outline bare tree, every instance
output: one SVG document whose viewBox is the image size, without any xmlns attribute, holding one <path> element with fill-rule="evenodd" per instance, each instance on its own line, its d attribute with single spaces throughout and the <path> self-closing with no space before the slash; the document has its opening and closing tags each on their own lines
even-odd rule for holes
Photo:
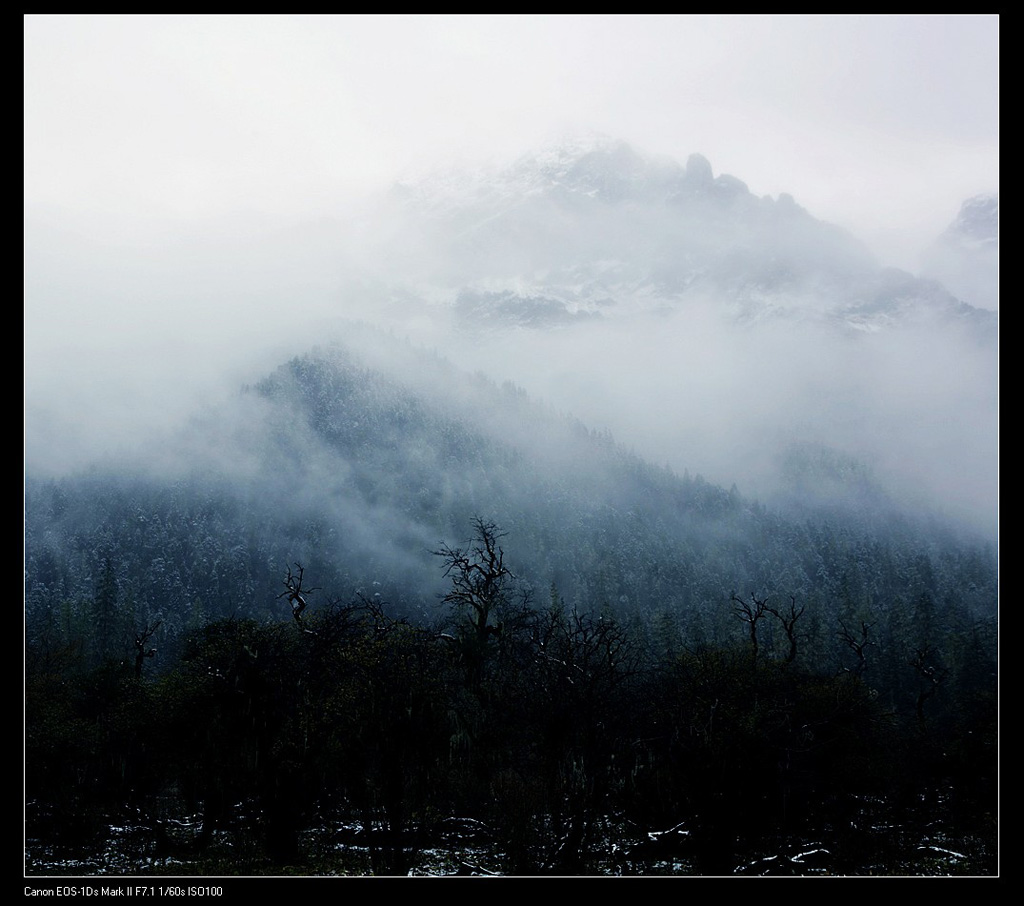
<svg viewBox="0 0 1024 906">
<path fill-rule="evenodd" d="M 798 608 L 795 602 L 795 597 L 791 596 L 791 604 L 787 611 L 781 611 L 775 608 L 766 606 L 767 612 L 773 615 L 782 623 L 789 645 L 788 651 L 785 660 L 786 665 L 795 662 L 797 652 L 797 638 L 795 626 L 797 621 L 804 612 L 805 606 Z"/>
<path fill-rule="evenodd" d="M 453 584 L 442 600 L 468 617 L 469 631 L 464 638 L 464 655 L 467 661 L 471 681 L 475 684 L 479 682 L 489 639 L 501 635 L 503 625 L 492 621 L 505 600 L 508 584 L 516 578 L 505 564 L 503 551 L 499 542 L 504 535 L 495 524 L 476 517 L 473 521 L 475 534 L 468 548 L 454 548 L 445 543 L 433 553 L 444 561 L 444 574 Z"/>
<path fill-rule="evenodd" d="M 744 622 L 748 624 L 748 632 L 752 649 L 753 659 L 756 663 L 759 651 L 759 647 L 757 635 L 757 624 L 768 610 L 766 599 L 760 600 L 751 592 L 749 602 L 733 593 L 731 599 L 734 605 L 734 613 Z"/>
<path fill-rule="evenodd" d="M 859 636 L 856 634 L 840 620 L 841 630 L 838 637 L 853 651 L 857 658 L 857 663 L 851 672 L 858 677 L 862 675 L 866 666 L 865 649 L 874 643 L 869 642 L 869 633 L 874 624 L 865 621 L 861 621 Z"/>
<path fill-rule="evenodd" d="M 319 589 L 308 589 L 304 590 L 302 586 L 304 574 L 304 568 L 298 563 L 294 563 L 298 573 L 293 573 L 290 566 L 284 581 L 287 590 L 276 596 L 278 600 L 287 597 L 292 609 L 292 614 L 298 625 L 303 628 L 302 615 L 308 604 L 305 596 Z"/>
</svg>

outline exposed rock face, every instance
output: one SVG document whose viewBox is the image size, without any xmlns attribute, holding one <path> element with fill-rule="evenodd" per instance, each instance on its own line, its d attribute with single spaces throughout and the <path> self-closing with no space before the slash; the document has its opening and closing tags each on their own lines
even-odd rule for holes
<svg viewBox="0 0 1024 906">
<path fill-rule="evenodd" d="M 923 274 L 942 282 L 954 295 L 972 306 L 994 310 L 998 309 L 998 196 L 983 194 L 965 200 L 956 219 L 928 250 L 923 257 Z"/>
<path fill-rule="evenodd" d="M 429 272 L 421 273 L 418 284 L 435 287 L 430 296 L 463 307 L 472 299 L 473 323 L 515 324 L 523 327 L 568 326 L 585 318 L 633 317 L 643 312 L 684 311 L 689 303 L 711 304 L 726 317 L 744 323 L 783 318 L 827 323 L 845 332 L 876 332 L 899 324 L 950 318 L 994 336 L 994 318 L 930 280 L 920 280 L 907 273 L 882 269 L 862 244 L 844 230 L 814 218 L 790 196 L 756 197 L 740 179 L 727 174 L 714 175 L 710 161 L 693 153 L 684 166 L 671 159 L 648 156 L 617 140 L 594 138 L 549 147 L 524 156 L 506 169 L 487 172 L 451 172 L 400 188 L 395 195 L 411 225 L 409 246 L 426 253 Z M 980 202 L 964 210 L 960 235 L 987 247 L 990 207 Z"/>
</svg>

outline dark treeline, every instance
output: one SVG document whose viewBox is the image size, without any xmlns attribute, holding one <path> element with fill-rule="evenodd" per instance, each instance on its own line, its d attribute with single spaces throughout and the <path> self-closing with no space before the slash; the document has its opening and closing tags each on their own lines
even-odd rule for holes
<svg viewBox="0 0 1024 906">
<path fill-rule="evenodd" d="M 184 629 L 179 654 L 159 666 L 148 655 L 159 621 L 129 626 L 136 657 L 120 657 L 108 644 L 120 611 L 108 605 L 116 578 L 108 561 L 98 577 L 92 618 L 63 633 L 37 633 L 28 639 L 26 688 L 26 782 L 30 871 L 197 873 L 330 873 L 487 872 L 524 874 L 683 873 L 994 873 L 996 853 L 996 667 L 992 624 L 911 599 L 892 606 L 887 618 L 827 617 L 801 598 L 734 594 L 718 602 L 728 638 L 697 642 L 668 610 L 647 621 L 571 607 L 553 585 L 541 599 L 515 577 L 500 529 L 478 518 L 465 545 L 441 544 L 432 554 L 446 584 L 442 614 L 430 624 L 399 617 L 375 598 L 333 603 L 300 563 L 277 579 L 278 601 L 292 616 L 277 620 L 215 614 Z M 819 643 L 827 637 L 843 650 L 839 667 Z"/>
<path fill-rule="evenodd" d="M 217 618 L 279 619 L 288 611 L 275 597 L 281 574 L 296 560 L 336 595 L 386 596 L 397 615 L 420 623 L 435 619 L 443 584 L 429 553 L 441 539 L 460 538 L 477 512 L 498 513 L 520 580 L 537 590 L 556 585 L 570 607 L 582 613 L 597 610 L 646 627 L 667 619 L 689 643 L 727 643 L 735 631 L 727 603 L 734 590 L 797 600 L 808 609 L 802 631 L 811 635 L 820 662 L 834 671 L 848 666 L 848 647 L 835 636 L 835 624 L 875 624 L 876 640 L 898 660 L 903 656 L 887 639 L 917 639 L 995 619 L 997 560 L 992 546 L 897 513 L 866 474 L 824 450 L 801 449 L 786 462 L 803 508 L 787 515 L 703 480 L 649 464 L 610 439 L 569 418 L 543 413 L 517 389 L 459 375 L 441 363 L 416 362 L 419 385 L 444 388 L 429 394 L 336 352 L 293 359 L 245 395 L 243 416 L 219 413 L 214 420 L 217 436 L 204 455 L 188 449 L 191 468 L 172 477 L 125 467 L 26 483 L 26 605 L 28 640 L 42 642 L 79 637 L 97 621 L 104 629 L 88 654 L 94 659 L 131 657 L 136 631 L 158 621 L 156 666 L 175 661 L 188 632 Z M 242 437 L 223 427 L 244 422 Z"/>
<path fill-rule="evenodd" d="M 340 349 L 294 358 L 155 456 L 152 467 L 99 468 L 54 480 L 25 481 L 26 781 L 29 869 L 36 872 L 375 873 L 478 871 L 529 873 L 804 871 L 863 873 L 992 872 L 996 853 L 997 565 L 993 547 L 936 522 L 901 514 L 864 466 L 826 449 L 796 448 L 785 464 L 798 507 L 772 509 L 696 477 L 653 466 L 602 433 L 536 407 L 519 388 L 461 374 L 443 360 L 364 342 L 362 358 Z"/>
</svg>

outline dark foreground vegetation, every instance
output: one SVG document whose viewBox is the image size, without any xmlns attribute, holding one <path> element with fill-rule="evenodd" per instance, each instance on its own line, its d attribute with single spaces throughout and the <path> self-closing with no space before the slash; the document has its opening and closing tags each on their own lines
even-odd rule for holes
<svg viewBox="0 0 1024 906">
<path fill-rule="evenodd" d="M 159 625 L 133 626 L 119 658 L 103 651 L 101 619 L 68 633 L 30 633 L 26 666 L 26 870 L 29 875 L 476 874 L 563 875 L 646 874 L 994 874 L 997 870 L 997 723 L 995 646 L 991 623 L 939 628 L 883 653 L 879 625 L 846 621 L 809 633 L 814 616 L 800 600 L 735 594 L 719 603 L 737 629 L 733 642 L 693 643 L 667 619 L 645 623 L 567 607 L 554 586 L 541 602 L 522 588 L 506 563 L 499 529 L 478 518 L 472 542 L 435 551 L 448 583 L 445 619 L 432 626 L 396 617 L 377 599 L 332 604 L 299 563 L 289 570 L 280 596 L 293 615 L 284 622 L 222 617 L 190 629 L 175 662 L 155 670 L 150 647 Z M 826 669 L 809 639 L 828 634 L 845 653 L 841 667 Z"/>
</svg>

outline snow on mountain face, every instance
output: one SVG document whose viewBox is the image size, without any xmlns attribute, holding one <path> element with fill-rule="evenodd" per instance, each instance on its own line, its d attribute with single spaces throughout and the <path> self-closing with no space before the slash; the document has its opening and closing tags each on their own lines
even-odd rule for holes
<svg viewBox="0 0 1024 906">
<path fill-rule="evenodd" d="M 350 293 L 363 310 L 423 346 L 453 350 L 460 367 L 506 378 L 559 409 L 635 443 L 644 457 L 697 471 L 725 485 L 743 475 L 743 491 L 768 494 L 778 487 L 776 449 L 795 440 L 820 444 L 876 465 L 891 491 L 917 500 L 940 499 L 988 526 L 995 496 L 991 453 L 996 421 L 995 314 L 966 306 L 938 282 L 882 266 L 846 231 L 817 219 L 789 196 L 759 197 L 735 177 L 715 173 L 709 160 L 694 154 L 685 163 L 647 155 L 623 143 L 603 140 L 544 148 L 499 169 L 455 170 L 402 184 L 392 193 L 388 242 L 371 276 Z"/>
<path fill-rule="evenodd" d="M 747 324 L 782 318 L 829 324 L 845 332 L 878 331 L 899 323 L 937 317 L 972 323 L 984 333 L 993 330 L 985 314 L 971 310 L 940 287 L 901 272 L 883 272 L 864 246 L 842 229 L 815 219 L 788 195 L 757 197 L 741 180 L 726 174 L 714 175 L 710 161 L 696 153 L 685 164 L 643 154 L 620 140 L 590 138 L 554 145 L 526 155 L 505 168 L 450 171 L 396 186 L 393 195 L 406 225 L 388 257 L 393 273 L 404 273 L 403 292 L 443 300 L 459 317 L 477 325 L 562 326 L 594 318 L 634 317 L 644 312 L 680 312 L 693 303 L 711 304 L 729 320 Z"/>
<path fill-rule="evenodd" d="M 990 195 L 980 195 L 965 201 L 954 224 L 950 227 L 950 232 L 963 238 L 966 243 L 982 246 L 992 246 L 997 242 L 998 226 L 998 197 Z"/>
<path fill-rule="evenodd" d="M 923 273 L 942 282 L 959 298 L 971 305 L 993 310 L 998 308 L 998 196 L 982 194 L 964 201 L 955 220 L 927 251 L 923 257 Z"/>
</svg>

